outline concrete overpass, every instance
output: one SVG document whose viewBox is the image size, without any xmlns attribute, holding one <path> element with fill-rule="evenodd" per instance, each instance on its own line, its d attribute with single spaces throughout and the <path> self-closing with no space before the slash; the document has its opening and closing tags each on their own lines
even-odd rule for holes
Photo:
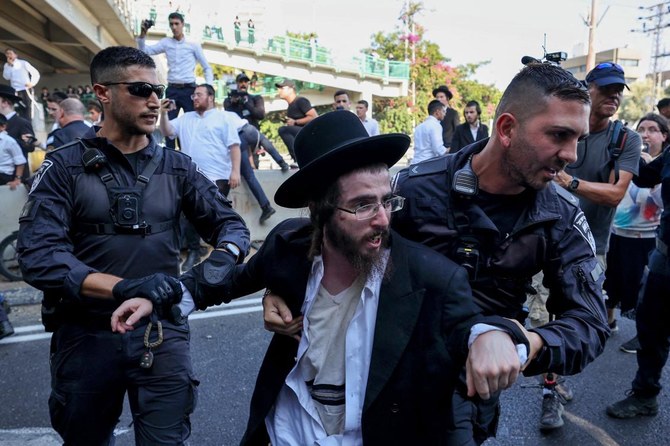
<svg viewBox="0 0 670 446">
<path fill-rule="evenodd" d="M 88 66 L 94 54 L 106 47 L 116 45 L 134 45 L 132 27 L 135 22 L 130 0 L 3 0 L 0 9 L 0 44 L 3 48 L 12 47 L 16 49 L 20 58 L 26 59 L 38 69 L 42 75 L 41 85 L 60 85 L 88 83 Z"/>
<path fill-rule="evenodd" d="M 38 86 L 59 87 L 89 84 L 88 66 L 94 54 L 106 47 L 114 45 L 135 45 L 133 34 L 146 14 L 142 7 L 144 3 L 130 0 L 3 0 L 0 9 L 0 46 L 16 48 L 20 58 L 28 60 L 41 72 L 42 78 Z M 384 60 L 361 54 L 336 55 L 329 50 L 306 41 L 280 36 L 259 39 L 254 43 L 233 41 L 207 27 L 192 28 L 187 22 L 187 38 L 201 42 L 210 63 L 230 66 L 240 70 L 296 79 L 325 87 L 308 94 L 314 105 L 331 103 L 334 90 L 342 89 L 352 92 L 352 100 L 365 99 L 371 102 L 373 96 L 394 97 L 407 95 L 409 69 L 406 63 Z M 147 40 L 149 44 L 167 34 L 167 15 L 162 10 L 168 5 L 161 5 L 161 10 Z M 271 98 L 268 102 L 268 110 L 286 108 L 283 102 L 274 105 Z M 265 92 L 270 98 L 274 97 L 274 90 Z M 158 55 L 159 64 L 164 57 Z"/>
</svg>

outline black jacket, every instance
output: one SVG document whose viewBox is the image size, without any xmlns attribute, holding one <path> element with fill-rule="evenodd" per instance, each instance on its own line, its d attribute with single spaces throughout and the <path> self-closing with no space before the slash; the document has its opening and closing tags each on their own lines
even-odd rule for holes
<svg viewBox="0 0 670 446">
<path fill-rule="evenodd" d="M 50 150 L 54 148 L 57 148 L 85 135 L 89 132 L 90 128 L 84 121 L 73 121 L 62 127 L 57 129 L 50 133 L 48 139 L 49 143 L 47 148 Z"/>
<path fill-rule="evenodd" d="M 489 131 L 487 126 L 480 123 L 476 136 L 476 140 L 472 138 L 472 134 L 469 123 L 466 122 L 457 126 L 452 140 L 449 153 L 454 153 L 458 151 L 462 148 L 475 142 L 489 137 Z"/>
<path fill-rule="evenodd" d="M 544 284 L 551 292 L 546 308 L 558 319 L 533 330 L 543 338 L 547 346 L 523 372 L 530 375 L 550 371 L 565 375 L 578 373 L 602 352 L 609 332 L 601 290 L 604 277 L 595 257 L 595 245 L 583 213 L 572 195 L 552 184 L 536 192 L 532 204 L 522 212 L 510 235 L 502 236 L 489 216 L 470 200 L 461 200 L 451 188 L 453 173 L 463 167 L 472 153 L 482 150 L 488 140 L 483 140 L 452 154 L 426 161 L 399 172 L 395 180 L 394 192 L 406 198 L 404 208 L 393 216 L 392 227 L 405 237 L 429 246 L 459 263 L 464 262 L 463 249 L 473 237 L 478 243 L 478 276 L 471 284 L 475 301 L 485 314 L 524 319 L 523 307 L 533 275 L 544 270 Z"/>
<path fill-rule="evenodd" d="M 164 156 L 141 196 L 140 218 L 152 227 L 149 234 L 92 233 L 90 227 L 97 224 L 113 225 L 110 200 L 107 189 L 96 171 L 86 171 L 81 159 L 85 148 L 82 142 L 73 142 L 49 153 L 36 176 L 26 204 L 21 214 L 17 249 L 24 280 L 44 293 L 45 302 L 51 306 L 56 304 L 66 306 L 73 312 L 88 314 L 108 319 L 116 305 L 114 301 L 84 297 L 80 293 L 81 284 L 89 273 L 102 272 L 125 278 L 137 278 L 160 272 L 175 276 L 179 275 L 179 216 L 182 211 L 192 223 L 205 241 L 215 247 L 229 241 L 238 246 L 243 254 L 248 251 L 249 233 L 241 217 L 235 213 L 214 184 L 202 175 L 188 156 L 158 145 L 151 139 L 149 145 L 137 154 L 137 169 L 140 173 L 159 150 Z M 136 180 L 135 168 L 123 154 L 105 139 L 95 137 L 95 128 L 82 140 L 90 147 L 97 147 L 103 152 L 120 185 L 133 186 Z"/>
<path fill-rule="evenodd" d="M 246 94 L 240 96 L 239 100 L 234 102 L 229 98 L 224 99 L 224 109 L 235 113 L 243 119 L 247 119 L 250 124 L 260 130 L 260 121 L 265 118 L 264 99 L 259 95 Z"/>
<path fill-rule="evenodd" d="M 472 300 L 465 271 L 434 251 L 392 233 L 390 241 L 391 252 L 389 262 L 393 271 L 381 284 L 369 376 L 363 405 L 362 424 L 363 443 L 371 445 L 394 444 L 445 444 L 446 422 L 450 416 L 451 396 L 467 354 L 467 340 L 470 328 L 476 322 L 492 323 L 505 329 L 509 326 L 499 318 L 482 318 Z M 267 287 L 283 297 L 294 315 L 301 313 L 312 262 L 307 257 L 313 230 L 308 219 L 289 219 L 274 228 L 257 254 L 246 264 L 237 267 L 232 295 L 243 295 Z M 268 439 L 264 421 L 295 362 L 298 344 L 293 338 L 276 334 L 272 338 L 259 373 L 251 402 L 250 415 L 242 445 L 268 445 Z"/>
<path fill-rule="evenodd" d="M 443 129 L 443 143 L 445 147 L 450 148 L 452 141 L 456 128 L 460 122 L 460 117 L 458 112 L 449 106 L 446 111 L 444 119 L 440 122 Z"/>
</svg>

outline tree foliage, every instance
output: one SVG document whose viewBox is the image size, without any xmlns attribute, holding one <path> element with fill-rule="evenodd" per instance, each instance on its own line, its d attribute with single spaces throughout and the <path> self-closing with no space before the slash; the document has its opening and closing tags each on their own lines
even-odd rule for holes
<svg viewBox="0 0 670 446">
<path fill-rule="evenodd" d="M 469 100 L 477 100 L 482 108 L 482 121 L 486 123 L 493 117 L 495 107 L 503 93 L 492 85 L 484 85 L 471 78 L 479 67 L 489 62 L 483 62 L 453 67 L 450 63 L 450 59 L 444 56 L 436 43 L 424 39 L 425 28 L 414 19 L 424 10 L 421 2 L 410 2 L 407 8 L 402 10 L 401 17 L 402 25 L 391 32 L 378 32 L 372 35 L 372 44 L 364 52 L 393 60 L 408 60 L 410 64 L 410 89 L 408 96 L 397 98 L 375 98 L 373 111 L 380 123 L 381 132 L 400 132 L 411 134 L 414 126 L 424 120 L 427 115 L 427 105 L 433 99 L 432 90 L 440 85 L 447 85 L 454 95 L 450 103 L 460 114 Z M 411 89 L 414 85 L 414 93 Z"/>
<path fill-rule="evenodd" d="M 652 111 L 656 112 L 655 107 L 651 102 L 653 88 L 653 81 L 649 78 L 635 82 L 630 85 L 630 92 L 624 96 L 619 111 L 619 119 L 620 119 L 632 125 L 644 115 Z"/>
</svg>

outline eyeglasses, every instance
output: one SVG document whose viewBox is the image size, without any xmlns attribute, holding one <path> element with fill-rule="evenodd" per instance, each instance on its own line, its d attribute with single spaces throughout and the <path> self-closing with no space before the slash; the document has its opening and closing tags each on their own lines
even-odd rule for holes
<svg viewBox="0 0 670 446">
<path fill-rule="evenodd" d="M 190 96 L 191 100 L 195 100 L 193 99 L 197 98 L 210 96 L 208 94 L 202 93 L 195 93 Z"/>
<path fill-rule="evenodd" d="M 353 210 L 346 209 L 341 207 L 336 207 L 338 210 L 355 215 L 357 220 L 366 220 L 374 218 L 378 213 L 381 206 L 383 206 L 386 211 L 392 213 L 401 210 L 404 204 L 405 198 L 400 196 L 394 196 L 387 199 L 380 203 L 373 203 L 361 206 Z"/>
<path fill-rule="evenodd" d="M 119 85 L 125 85 L 128 87 L 128 91 L 131 95 L 144 98 L 149 98 L 153 92 L 158 96 L 159 99 L 162 98 L 165 92 L 166 86 L 161 84 L 153 84 L 145 82 L 109 82 L 99 84 L 104 86 Z"/>
<path fill-rule="evenodd" d="M 609 62 L 604 62 L 606 63 L 601 63 L 597 65 L 594 69 L 598 70 L 602 69 L 613 68 L 623 73 L 624 71 L 622 67 L 618 64 Z"/>
</svg>

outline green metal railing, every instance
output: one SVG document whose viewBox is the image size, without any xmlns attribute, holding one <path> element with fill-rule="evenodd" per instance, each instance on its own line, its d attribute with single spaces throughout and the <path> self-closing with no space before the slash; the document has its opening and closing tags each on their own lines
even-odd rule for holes
<svg viewBox="0 0 670 446">
<path fill-rule="evenodd" d="M 204 27 L 201 38 L 203 41 L 220 43 L 230 48 L 253 48 L 259 55 L 270 54 L 281 57 L 287 62 L 296 62 L 307 63 L 314 67 L 318 66 L 331 68 L 337 71 L 344 71 L 357 72 L 363 77 L 378 77 L 384 79 L 408 80 L 410 72 L 409 62 L 388 60 L 362 53 L 346 58 L 339 57 L 328 48 L 320 46 L 314 41 L 293 38 L 286 36 L 276 36 L 263 40 L 256 40 L 252 44 L 243 38 L 238 45 L 233 41 L 225 40 L 221 26 L 212 25 Z M 157 21 L 153 30 L 170 35 L 166 19 Z M 185 22 L 184 31 L 187 37 L 190 33 L 190 23 Z M 140 30 L 141 20 L 136 20 L 135 27 L 137 34 Z M 156 15 L 151 13 L 150 18 L 156 21 Z"/>
</svg>

